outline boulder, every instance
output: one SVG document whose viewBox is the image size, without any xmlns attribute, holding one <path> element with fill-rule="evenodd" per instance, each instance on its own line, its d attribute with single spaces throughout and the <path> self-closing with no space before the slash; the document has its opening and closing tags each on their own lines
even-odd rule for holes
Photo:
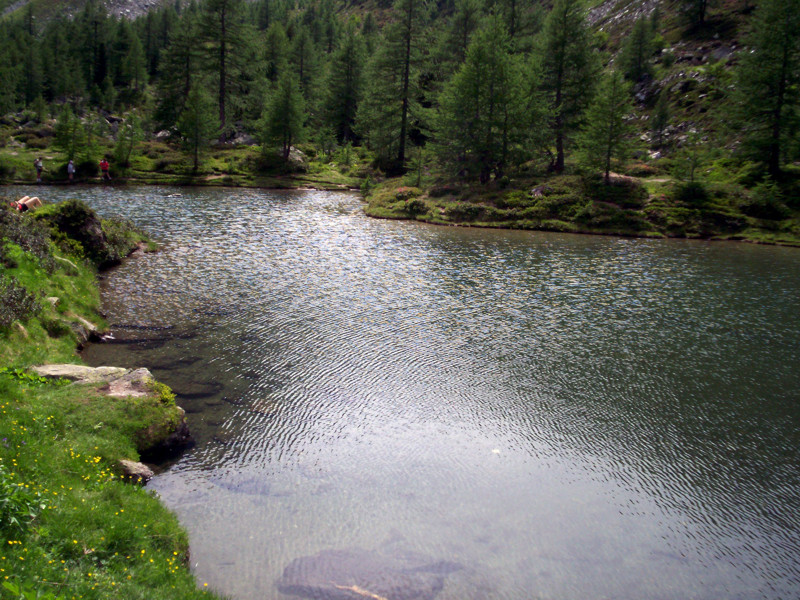
<svg viewBox="0 0 800 600">
<path fill-rule="evenodd" d="M 137 483 L 145 483 L 151 479 L 154 475 L 154 472 L 146 465 L 144 463 L 123 459 L 118 462 L 122 472 L 122 476 Z"/>
<path fill-rule="evenodd" d="M 127 372 L 120 377 L 111 380 L 105 393 L 110 396 L 117 397 L 143 397 L 152 394 L 152 387 L 153 377 L 149 370 L 145 368 L 142 368 Z"/>
</svg>

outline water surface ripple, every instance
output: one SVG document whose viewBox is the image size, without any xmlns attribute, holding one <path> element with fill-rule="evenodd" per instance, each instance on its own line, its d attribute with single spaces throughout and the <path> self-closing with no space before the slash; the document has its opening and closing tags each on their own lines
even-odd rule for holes
<svg viewBox="0 0 800 600">
<path fill-rule="evenodd" d="M 799 250 L 718 243 L 637 240 L 432 227 L 365 218 L 357 195 L 212 189 L 72 188 L 52 195 L 81 196 L 104 215 L 126 215 L 165 243 L 162 252 L 132 260 L 104 280 L 103 299 L 118 341 L 89 349 L 91 362 L 147 367 L 177 391 L 200 443 L 151 484 L 191 532 L 193 567 L 201 580 L 239 600 L 279 599 L 275 583 L 289 561 L 328 549 L 360 548 L 398 554 L 412 552 L 464 566 L 447 577 L 441 600 L 631 598 L 795 599 L 800 588 L 800 318 L 800 257 Z"/>
</svg>

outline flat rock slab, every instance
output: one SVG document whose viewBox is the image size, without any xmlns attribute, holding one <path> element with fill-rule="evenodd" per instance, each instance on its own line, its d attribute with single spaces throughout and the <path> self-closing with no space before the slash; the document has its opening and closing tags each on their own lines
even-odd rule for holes
<svg viewBox="0 0 800 600">
<path fill-rule="evenodd" d="M 107 383 L 123 376 L 129 372 L 129 369 L 117 367 L 98 367 L 94 368 L 82 365 L 68 364 L 56 364 L 50 365 L 32 366 L 31 370 L 40 376 L 51 378 L 62 378 L 81 383 Z"/>
<path fill-rule="evenodd" d="M 67 379 L 78 384 L 91 384 L 104 383 L 108 385 L 101 391 L 107 395 L 117 397 L 144 397 L 152 394 L 150 386 L 153 378 L 148 369 L 142 368 L 133 370 L 117 367 L 90 367 L 82 365 L 66 364 L 31 366 L 32 371 L 43 377 Z"/>
<path fill-rule="evenodd" d="M 385 555 L 377 552 L 360 549 L 326 550 L 312 556 L 297 558 L 287 566 L 276 585 L 281 593 L 314 600 L 433 600 L 443 588 L 446 575 L 462 567 L 456 564 L 442 561 L 436 562 Z"/>
</svg>

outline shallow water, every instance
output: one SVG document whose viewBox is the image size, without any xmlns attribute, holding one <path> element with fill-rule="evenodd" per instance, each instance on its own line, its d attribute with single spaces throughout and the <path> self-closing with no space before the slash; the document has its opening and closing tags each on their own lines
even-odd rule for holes
<svg viewBox="0 0 800 600">
<path fill-rule="evenodd" d="M 237 599 L 280 599 L 275 583 L 291 560 L 325 550 L 360 548 L 398 556 L 411 552 L 464 566 L 447 576 L 440 600 L 633 598 L 793 598 L 800 586 L 800 250 L 739 244 L 641 240 L 437 227 L 367 219 L 355 194 L 249 191 L 243 189 L 48 188 L 48 199 L 81 196 L 103 215 L 126 215 L 165 244 L 162 252 L 134 259 L 107 275 L 101 292 L 117 342 L 89 348 L 90 363 L 148 367 L 177 392 L 199 444 L 151 483 L 190 531 L 193 567 L 200 581 Z"/>
</svg>

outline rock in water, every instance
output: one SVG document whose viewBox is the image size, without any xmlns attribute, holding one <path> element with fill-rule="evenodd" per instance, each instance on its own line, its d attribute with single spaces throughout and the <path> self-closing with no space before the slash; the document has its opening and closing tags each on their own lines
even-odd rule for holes
<svg viewBox="0 0 800 600">
<path fill-rule="evenodd" d="M 326 550 L 314 555 L 293 560 L 285 569 L 277 585 L 279 592 L 313 600 L 432 600 L 443 588 L 446 575 L 461 567 L 452 563 L 440 562 L 427 562 L 416 559 L 397 558 L 361 549 Z"/>
</svg>

